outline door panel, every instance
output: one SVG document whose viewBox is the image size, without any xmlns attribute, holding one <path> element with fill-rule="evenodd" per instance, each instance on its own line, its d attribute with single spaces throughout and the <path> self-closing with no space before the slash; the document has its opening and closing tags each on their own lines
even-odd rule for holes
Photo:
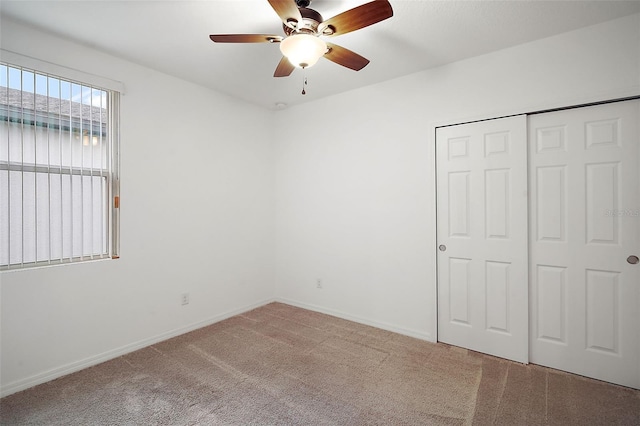
<svg viewBox="0 0 640 426">
<path fill-rule="evenodd" d="M 446 251 L 438 251 L 438 339 L 444 342 L 521 362 L 528 362 L 527 275 L 527 183 L 526 116 L 518 116 L 437 129 L 436 141 L 437 159 L 438 243 Z"/>
<path fill-rule="evenodd" d="M 626 257 L 640 254 L 640 177 L 638 173 L 640 136 L 638 130 L 640 119 L 640 101 L 628 101 L 529 116 L 531 204 L 530 208 L 531 334 L 530 350 L 531 362 L 640 389 L 640 265 L 629 264 Z"/>
</svg>

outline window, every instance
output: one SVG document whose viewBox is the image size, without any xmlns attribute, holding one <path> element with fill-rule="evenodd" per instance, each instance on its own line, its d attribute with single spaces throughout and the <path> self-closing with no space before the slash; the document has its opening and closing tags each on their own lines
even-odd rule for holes
<svg viewBox="0 0 640 426">
<path fill-rule="evenodd" d="M 0 63 L 0 270 L 114 257 L 118 255 L 118 204 L 117 118 L 118 92 L 100 88 L 13 65 Z"/>
</svg>

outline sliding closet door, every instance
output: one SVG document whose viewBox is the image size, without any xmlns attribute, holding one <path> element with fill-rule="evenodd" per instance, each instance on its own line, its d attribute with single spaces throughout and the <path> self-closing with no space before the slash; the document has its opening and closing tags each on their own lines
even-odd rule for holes
<svg viewBox="0 0 640 426">
<path fill-rule="evenodd" d="M 639 145 L 640 101 L 629 101 L 536 115 L 529 117 L 531 209 L 530 255 L 531 259 L 531 362 L 623 385 L 640 388 L 640 263 L 640 208 Z"/>
<path fill-rule="evenodd" d="M 527 229 L 527 171 L 526 116 L 518 116 L 436 129 L 437 164 L 438 304 L 438 340 L 447 343 L 521 362 L 528 362 L 528 284 Z"/>
</svg>

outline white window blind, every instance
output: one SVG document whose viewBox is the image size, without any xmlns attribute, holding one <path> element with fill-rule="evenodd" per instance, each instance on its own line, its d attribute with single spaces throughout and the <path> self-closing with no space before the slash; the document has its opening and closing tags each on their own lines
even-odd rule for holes
<svg viewBox="0 0 640 426">
<path fill-rule="evenodd" d="M 103 258 L 117 255 L 117 214 L 118 204 L 117 147 L 117 119 L 118 93 L 104 89 L 12 65 L 0 63 L 0 269 L 9 269 Z"/>
</svg>

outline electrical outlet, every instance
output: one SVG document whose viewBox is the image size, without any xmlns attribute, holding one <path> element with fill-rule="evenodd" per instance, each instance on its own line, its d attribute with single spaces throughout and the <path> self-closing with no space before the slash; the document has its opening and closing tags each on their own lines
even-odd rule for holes
<svg viewBox="0 0 640 426">
<path fill-rule="evenodd" d="M 321 289 L 323 288 L 322 279 L 317 279 L 316 282 L 316 288 Z"/>
<path fill-rule="evenodd" d="M 183 293 L 181 296 L 181 303 L 182 305 L 186 305 L 189 304 L 189 293 Z"/>
</svg>

